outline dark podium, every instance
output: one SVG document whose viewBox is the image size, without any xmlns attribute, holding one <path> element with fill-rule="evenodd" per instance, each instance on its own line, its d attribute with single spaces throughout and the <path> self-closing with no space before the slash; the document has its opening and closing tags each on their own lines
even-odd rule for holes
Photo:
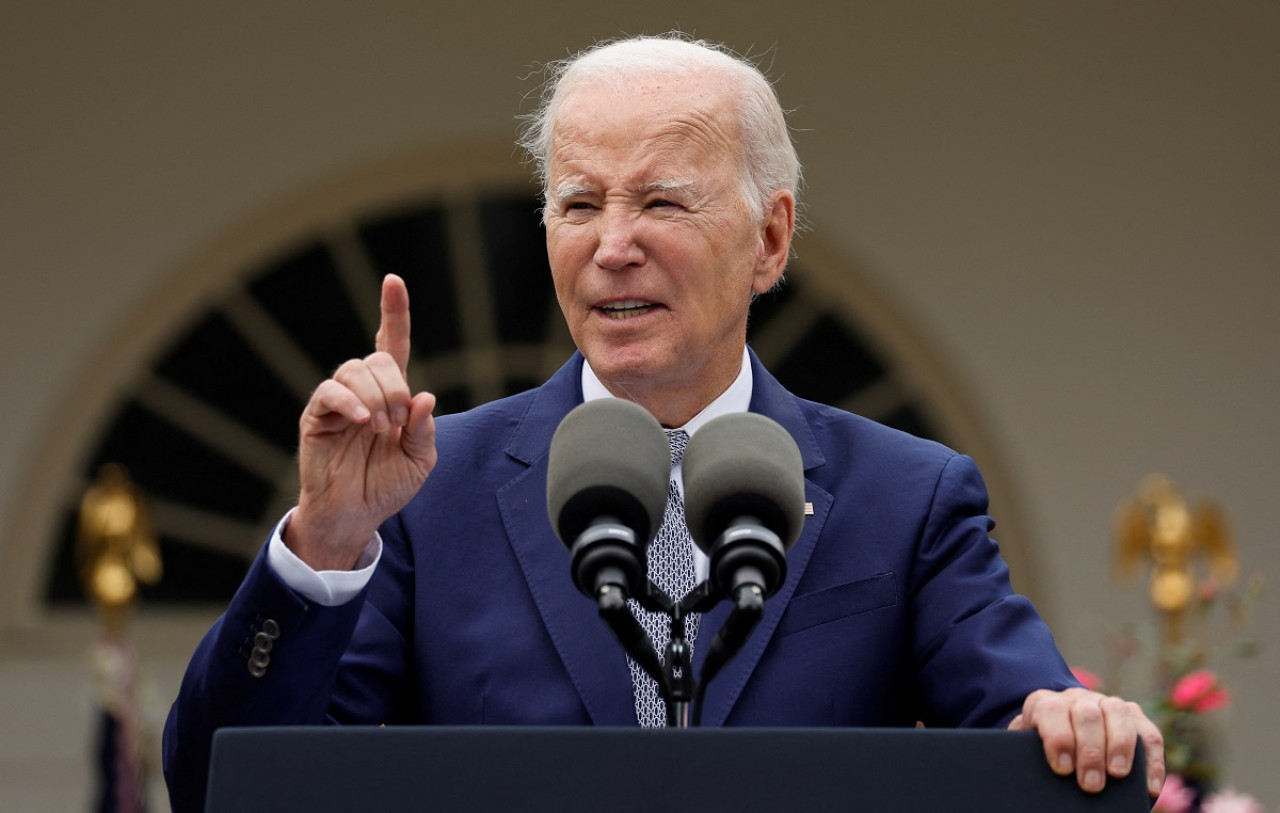
<svg viewBox="0 0 1280 813">
<path fill-rule="evenodd" d="M 1054 813 L 1058 811 L 1147 811 L 1149 807 L 1141 766 L 1125 780 L 1109 780 L 1103 794 L 1090 795 L 1048 769 L 1039 739 L 1034 733 L 976 730 L 844 729 L 701 729 L 412 727 L 378 728 L 309 727 L 222 729 L 215 734 L 207 808 L 210 813 L 265 811 L 380 811 L 589 811 L 599 813 L 679 810 L 752 812 L 757 811 L 961 811 Z"/>
</svg>

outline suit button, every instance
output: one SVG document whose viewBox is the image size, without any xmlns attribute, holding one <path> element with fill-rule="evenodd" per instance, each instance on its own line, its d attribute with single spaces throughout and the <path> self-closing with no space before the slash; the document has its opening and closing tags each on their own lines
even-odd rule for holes
<svg viewBox="0 0 1280 813">
<path fill-rule="evenodd" d="M 273 619 L 267 619 L 262 622 L 260 629 L 254 634 L 252 651 L 248 659 L 247 668 L 251 675 L 256 678 L 261 678 L 265 676 L 271 659 L 270 654 L 274 647 L 274 643 L 280 636 L 281 631 L 278 623 Z"/>
</svg>

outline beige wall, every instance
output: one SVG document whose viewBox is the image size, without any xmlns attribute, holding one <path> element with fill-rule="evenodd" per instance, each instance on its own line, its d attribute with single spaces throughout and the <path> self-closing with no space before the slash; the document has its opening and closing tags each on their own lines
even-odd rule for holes
<svg viewBox="0 0 1280 813">
<path fill-rule="evenodd" d="M 955 370 L 1001 447 L 1023 498 L 1055 632 L 1072 662 L 1100 663 L 1100 627 L 1143 614 L 1136 590 L 1116 588 L 1108 578 L 1110 513 L 1147 471 L 1166 471 L 1193 493 L 1220 497 L 1235 523 L 1245 569 L 1280 574 L 1280 431 L 1280 104 L 1280 6 L 1270 2 L 873 3 L 796 0 L 772 20 L 773 3 L 709 7 L 657 0 L 640 13 L 562 2 L 479 4 L 326 2 L 220 4 L 199 12 L 169 3 L 5 5 L 0 16 L 0 368 L 0 555 L 10 547 L 20 496 L 56 415 L 104 340 L 180 265 L 249 214 L 337 173 L 424 147 L 510 138 L 531 65 L 606 35 L 682 28 L 769 56 L 809 173 L 808 216 L 815 233 L 873 274 Z M 12 747 L 0 752 L 0 808 L 53 810 L 84 794 L 88 692 L 78 679 L 80 659 L 0 642 L 0 716 Z M 1280 805 L 1280 785 L 1272 766 L 1280 721 L 1277 599 L 1271 591 L 1254 628 L 1271 646 L 1260 659 L 1230 668 L 1238 703 L 1228 719 L 1228 781 Z M 151 663 L 161 714 L 177 678 L 171 659 Z"/>
</svg>

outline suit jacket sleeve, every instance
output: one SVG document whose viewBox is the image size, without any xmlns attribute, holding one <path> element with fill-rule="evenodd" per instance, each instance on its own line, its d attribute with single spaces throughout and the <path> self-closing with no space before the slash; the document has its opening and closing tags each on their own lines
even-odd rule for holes
<svg viewBox="0 0 1280 813">
<path fill-rule="evenodd" d="M 339 664 L 356 633 L 382 652 L 380 688 L 393 681 L 391 665 L 405 648 L 403 638 L 366 599 L 368 589 L 348 603 L 330 608 L 311 602 L 287 587 L 267 564 L 264 552 L 258 557 L 225 613 L 202 639 L 187 670 L 165 726 L 163 754 L 165 775 L 174 811 L 203 810 L 212 736 L 216 729 L 229 726 L 298 725 L 340 721 L 347 709 L 335 704 L 333 698 L 347 678 L 339 679 Z M 379 694 L 370 671 L 358 661 L 351 668 L 372 685 L 359 697 Z M 395 569 L 399 563 L 383 561 L 378 568 Z M 388 690 L 382 697 L 396 696 Z"/>
<path fill-rule="evenodd" d="M 1012 592 L 1007 567 L 989 534 L 994 524 L 987 514 L 987 492 L 976 467 L 968 457 L 952 456 L 942 468 L 908 578 L 916 692 L 922 717 L 927 724 L 958 726 L 1004 726 L 1018 711 L 1025 696 L 1039 688 L 1061 689 L 1077 685 L 1062 659 L 1048 629 L 1027 598 Z"/>
</svg>

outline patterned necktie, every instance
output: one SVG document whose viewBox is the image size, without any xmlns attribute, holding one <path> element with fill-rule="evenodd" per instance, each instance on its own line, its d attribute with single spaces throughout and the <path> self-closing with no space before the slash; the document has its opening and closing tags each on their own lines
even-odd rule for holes
<svg viewBox="0 0 1280 813">
<path fill-rule="evenodd" d="M 684 597 L 696 584 L 691 537 L 686 524 L 682 497 L 673 478 L 669 483 L 668 500 L 662 525 L 647 552 L 648 578 L 675 602 Z M 666 708 L 656 682 L 628 657 L 634 687 L 637 718 L 641 727 L 664 727 L 667 723 Z M 664 613 L 645 611 L 635 599 L 630 599 L 631 610 L 648 633 L 661 659 L 665 662 L 665 649 L 670 637 L 670 617 Z M 673 470 L 682 457 L 690 436 L 683 430 L 666 430 L 671 449 Z M 698 628 L 699 616 L 691 613 L 686 619 L 685 633 L 691 652 Z"/>
</svg>

